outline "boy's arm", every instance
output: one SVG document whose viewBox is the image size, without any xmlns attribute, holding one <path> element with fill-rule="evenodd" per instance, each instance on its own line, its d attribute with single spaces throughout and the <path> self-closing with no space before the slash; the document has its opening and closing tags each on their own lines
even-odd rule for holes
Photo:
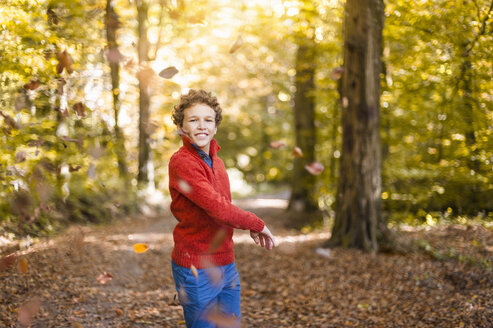
<svg viewBox="0 0 493 328">
<path fill-rule="evenodd" d="M 246 230 L 252 230 L 256 232 L 261 232 L 264 228 L 264 222 L 254 214 L 244 210 L 234 205 L 227 199 L 213 188 L 203 172 L 203 169 L 200 164 L 193 161 L 187 161 L 187 166 L 177 161 L 171 161 L 169 166 L 170 180 L 170 187 L 175 189 L 206 212 L 210 216 L 216 220 L 231 227 Z"/>
</svg>

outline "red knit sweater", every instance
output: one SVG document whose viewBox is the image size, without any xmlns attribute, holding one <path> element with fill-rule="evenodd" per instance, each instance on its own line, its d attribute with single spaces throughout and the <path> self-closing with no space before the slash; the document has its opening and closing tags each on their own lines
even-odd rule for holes
<svg viewBox="0 0 493 328">
<path fill-rule="evenodd" d="M 231 197 L 229 179 L 224 164 L 217 154 L 220 148 L 216 141 L 212 140 L 210 146 L 210 154 L 213 164 L 213 170 L 201 159 L 187 137 L 182 136 L 183 146 L 171 157 L 169 165 L 169 187 L 172 200 L 170 207 L 173 214 L 178 222 L 173 232 L 174 246 L 172 253 L 172 260 L 177 264 L 184 267 L 188 267 L 192 264 L 197 268 L 203 268 L 210 264 L 221 266 L 234 262 L 233 237 L 233 228 L 248 230 L 259 232 L 264 229 L 264 222 L 254 214 L 234 206 L 231 202 Z M 210 246 L 218 232 L 224 228 L 225 237 L 220 245 L 211 254 Z"/>
</svg>

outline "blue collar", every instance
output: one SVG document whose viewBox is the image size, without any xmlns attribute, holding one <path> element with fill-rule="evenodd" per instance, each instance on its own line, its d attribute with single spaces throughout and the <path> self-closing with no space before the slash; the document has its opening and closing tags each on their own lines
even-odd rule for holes
<svg viewBox="0 0 493 328">
<path fill-rule="evenodd" d="M 207 154 L 195 144 L 193 143 L 190 144 L 195 148 L 195 149 L 200 158 L 212 169 L 213 167 L 213 163 L 211 157 Z"/>
</svg>

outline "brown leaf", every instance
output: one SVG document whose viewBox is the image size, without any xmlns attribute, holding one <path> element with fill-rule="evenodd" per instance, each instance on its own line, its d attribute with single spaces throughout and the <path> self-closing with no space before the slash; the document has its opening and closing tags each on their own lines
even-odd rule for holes
<svg viewBox="0 0 493 328">
<path fill-rule="evenodd" d="M 285 147 L 286 145 L 284 141 L 271 141 L 269 145 L 271 148 L 278 149 Z"/>
<path fill-rule="evenodd" d="M 237 328 L 235 327 L 240 328 L 240 323 L 237 317 L 233 314 L 231 315 L 221 312 L 218 307 L 212 307 L 208 312 L 206 316 L 206 317 L 208 321 L 215 324 L 220 327 Z"/>
<path fill-rule="evenodd" d="M 315 161 L 310 164 L 305 166 L 305 168 L 309 173 L 313 175 L 317 175 L 323 172 L 324 168 L 324 166 L 320 163 Z"/>
<path fill-rule="evenodd" d="M 118 48 L 114 47 L 115 48 L 110 48 L 110 49 L 106 51 L 106 56 L 109 62 L 112 63 L 118 63 L 122 62 L 125 58 L 125 56 L 120 52 Z"/>
<path fill-rule="evenodd" d="M 112 280 L 112 275 L 110 273 L 104 272 L 103 273 L 99 275 L 97 279 L 98 283 L 103 284 L 105 284 Z"/>
<path fill-rule="evenodd" d="M 119 316 L 122 316 L 123 314 L 123 310 L 119 308 L 115 309 L 115 313 Z"/>
<path fill-rule="evenodd" d="M 337 67 L 333 69 L 330 74 L 330 78 L 335 81 L 339 80 L 342 76 L 343 71 L 344 73 L 344 68 L 342 67 Z"/>
<path fill-rule="evenodd" d="M 60 20 L 59 18 L 54 11 L 50 8 L 48 8 L 47 12 L 47 16 L 48 24 L 51 25 L 58 25 L 58 24 Z"/>
<path fill-rule="evenodd" d="M 82 102 L 78 102 L 73 105 L 73 109 L 79 118 L 83 118 L 86 117 L 86 107 Z"/>
<path fill-rule="evenodd" d="M 83 328 L 82 324 L 78 322 L 74 321 L 73 323 L 72 321 L 72 328 Z"/>
<path fill-rule="evenodd" d="M 30 326 L 31 322 L 38 312 L 40 308 L 41 304 L 41 298 L 39 297 L 34 297 L 34 298 L 25 303 L 21 305 L 18 311 L 18 319 L 20 324 L 24 326 Z"/>
<path fill-rule="evenodd" d="M 33 90 L 37 89 L 40 85 L 40 81 L 38 80 L 31 80 L 30 82 L 24 85 L 24 89 L 29 90 Z"/>
<path fill-rule="evenodd" d="M 4 119 L 5 123 L 10 127 L 14 129 L 19 129 L 19 127 L 17 123 L 7 114 L 3 113 L 4 112 L 0 110 L 0 114 Z"/>
<path fill-rule="evenodd" d="M 69 172 L 74 172 L 79 171 L 79 170 L 81 167 L 81 165 L 72 166 L 72 164 L 69 164 Z"/>
<path fill-rule="evenodd" d="M 159 76 L 166 79 L 170 79 L 171 78 L 179 72 L 173 65 L 162 70 L 159 74 Z"/>
<path fill-rule="evenodd" d="M 12 266 L 13 266 L 16 261 L 17 257 L 13 252 L 12 254 L 10 254 L 1 258 L 0 261 L 0 272 L 8 269 Z"/>
<path fill-rule="evenodd" d="M 71 74 L 73 71 L 72 67 L 71 67 L 73 63 L 73 60 L 66 50 L 62 51 L 64 52 L 58 52 L 56 56 L 59 62 L 56 68 L 57 69 L 57 73 L 60 74 L 62 73 L 64 68 L 66 70 L 68 74 Z"/>
<path fill-rule="evenodd" d="M 20 151 L 16 153 L 15 158 L 15 162 L 18 163 L 24 162 L 26 159 L 26 152 L 22 151 Z"/>
<path fill-rule="evenodd" d="M 301 149 L 302 148 L 296 147 L 294 147 L 292 152 L 292 156 L 295 157 L 303 157 L 303 153 Z"/>
<path fill-rule="evenodd" d="M 215 235 L 210 245 L 209 246 L 208 253 L 214 253 L 220 246 L 223 242 L 227 235 L 226 230 L 224 229 L 220 229 Z"/>
<path fill-rule="evenodd" d="M 243 40 L 240 34 L 236 40 L 235 42 L 230 49 L 229 52 L 231 54 L 238 50 L 242 45 L 243 44 Z"/>
</svg>

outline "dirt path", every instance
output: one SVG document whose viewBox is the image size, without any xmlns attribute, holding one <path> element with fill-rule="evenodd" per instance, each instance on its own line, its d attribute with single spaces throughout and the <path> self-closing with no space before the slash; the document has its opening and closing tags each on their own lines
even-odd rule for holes
<svg viewBox="0 0 493 328">
<path fill-rule="evenodd" d="M 279 237 L 282 245 L 274 251 L 269 252 L 254 245 L 246 232 L 235 232 L 236 261 L 242 283 L 242 327 L 486 327 L 493 322 L 493 276 L 491 271 L 470 261 L 437 261 L 426 255 L 396 255 L 380 254 L 372 256 L 353 250 L 334 249 L 328 254 L 317 253 L 316 249 L 329 235 L 326 230 L 305 234 L 283 228 L 285 199 L 264 197 L 236 202 L 239 206 L 255 211 Z M 19 316 L 27 321 L 32 313 L 36 313 L 30 327 L 184 327 L 181 308 L 177 302 L 170 265 L 174 219 L 168 213 L 156 218 L 126 220 L 110 226 L 96 228 L 72 227 L 65 236 L 42 242 L 18 252 L 12 264 L 0 263 L 0 327 L 20 327 Z M 476 257 L 486 263 L 492 263 L 493 231 L 480 226 L 474 226 L 468 230 L 458 227 L 443 227 L 428 231 L 408 232 L 410 236 L 429 239 L 430 247 L 439 250 L 454 249 Z M 132 246 L 136 243 L 146 243 L 150 247 L 145 253 L 136 254 Z M 97 282 L 104 271 L 113 277 L 105 285 Z"/>
</svg>

